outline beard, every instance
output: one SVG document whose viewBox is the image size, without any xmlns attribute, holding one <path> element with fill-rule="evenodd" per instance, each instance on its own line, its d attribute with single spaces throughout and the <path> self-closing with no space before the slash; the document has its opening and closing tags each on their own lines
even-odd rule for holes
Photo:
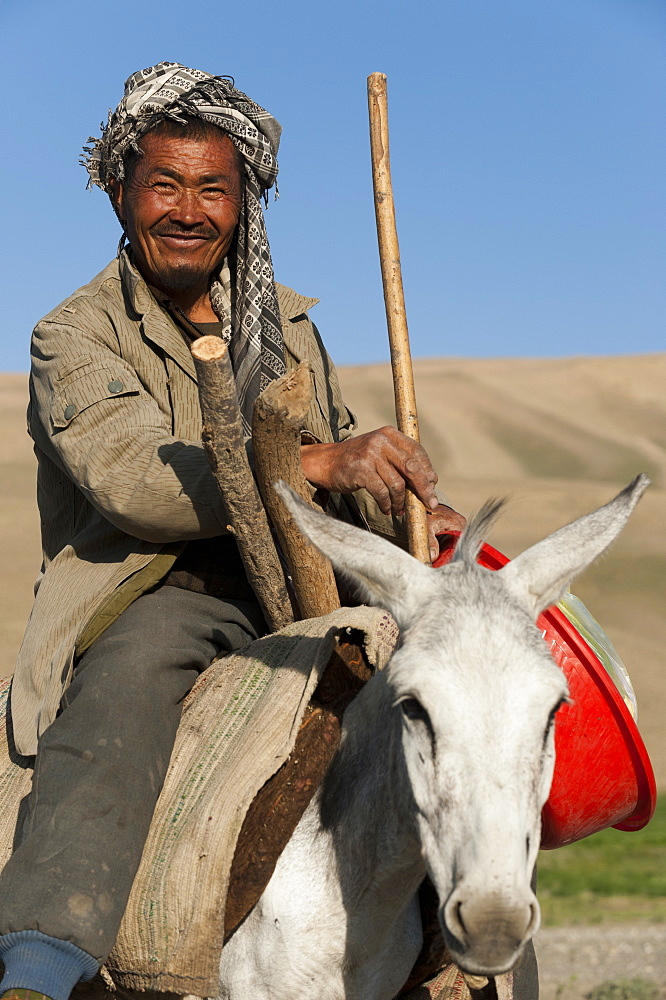
<svg viewBox="0 0 666 1000">
<path fill-rule="evenodd" d="M 225 246 L 220 239 L 220 234 L 210 226 L 182 227 L 163 221 L 149 230 L 150 235 L 143 238 L 134 226 L 127 226 L 131 252 L 144 278 L 168 296 L 176 298 L 202 292 L 209 287 L 211 277 L 218 269 L 224 257 Z M 160 237 L 181 236 L 185 234 L 201 238 L 206 243 L 192 250 L 180 250 L 160 244 Z"/>
<path fill-rule="evenodd" d="M 184 262 L 175 264 L 161 263 L 155 270 L 155 284 L 168 294 L 186 293 L 197 289 L 209 282 L 212 275 L 206 269 L 194 262 Z"/>
</svg>

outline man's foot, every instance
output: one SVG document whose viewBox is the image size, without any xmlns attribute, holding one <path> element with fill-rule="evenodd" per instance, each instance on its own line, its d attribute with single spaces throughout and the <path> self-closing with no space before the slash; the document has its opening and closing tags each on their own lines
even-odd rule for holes
<svg viewBox="0 0 666 1000">
<path fill-rule="evenodd" d="M 0 997 L 0 1000 L 51 1000 L 44 994 L 33 990 L 21 988 L 12 988 L 3 993 Z"/>
</svg>

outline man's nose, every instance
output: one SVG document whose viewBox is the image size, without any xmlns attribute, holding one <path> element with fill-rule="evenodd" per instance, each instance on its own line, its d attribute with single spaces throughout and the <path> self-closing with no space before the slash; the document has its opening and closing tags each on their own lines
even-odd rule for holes
<svg viewBox="0 0 666 1000">
<path fill-rule="evenodd" d="M 180 192 L 178 197 L 169 214 L 172 220 L 186 226 L 193 226 L 198 225 L 205 221 L 205 216 L 202 210 L 200 200 L 197 192 L 184 190 Z"/>
</svg>

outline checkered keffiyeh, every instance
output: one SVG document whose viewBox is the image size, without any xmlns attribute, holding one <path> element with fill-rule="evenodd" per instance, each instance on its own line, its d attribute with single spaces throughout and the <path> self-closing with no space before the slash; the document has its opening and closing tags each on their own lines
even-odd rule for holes
<svg viewBox="0 0 666 1000">
<path fill-rule="evenodd" d="M 124 96 L 115 111 L 111 112 L 99 139 L 92 137 L 83 152 L 83 162 L 90 176 L 90 185 L 97 185 L 111 195 L 109 178 L 123 179 L 125 155 L 131 150 L 137 151 L 140 138 L 162 121 L 169 118 L 181 121 L 184 114 L 201 118 L 220 128 L 231 140 L 243 158 L 245 170 L 245 192 L 234 251 L 226 258 L 211 285 L 211 304 L 224 325 L 224 338 L 229 344 L 245 431 L 249 436 L 254 400 L 269 382 L 285 373 L 284 350 L 270 249 L 265 228 L 261 198 L 274 183 L 278 172 L 277 156 L 281 127 L 271 115 L 236 88 L 229 79 L 170 62 L 162 63 L 135 73 L 126 80 Z"/>
</svg>

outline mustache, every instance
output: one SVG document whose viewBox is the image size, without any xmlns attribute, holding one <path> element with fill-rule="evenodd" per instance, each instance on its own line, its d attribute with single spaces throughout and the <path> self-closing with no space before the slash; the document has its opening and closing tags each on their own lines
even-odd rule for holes
<svg viewBox="0 0 666 1000">
<path fill-rule="evenodd" d="M 211 240 L 217 238 L 217 232 L 211 228 L 204 226 L 182 227 L 176 226 L 172 224 L 159 224 L 151 230 L 154 235 L 161 236 L 189 236 Z"/>
</svg>

